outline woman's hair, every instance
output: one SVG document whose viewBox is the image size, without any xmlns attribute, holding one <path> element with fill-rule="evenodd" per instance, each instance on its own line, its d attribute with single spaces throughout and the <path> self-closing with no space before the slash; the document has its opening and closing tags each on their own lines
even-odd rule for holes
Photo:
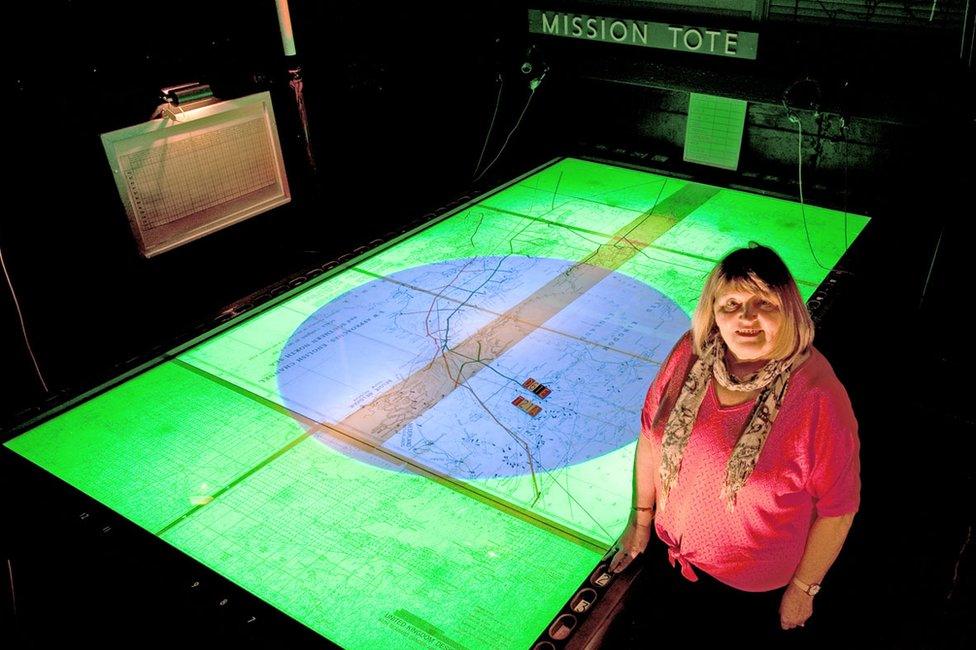
<svg viewBox="0 0 976 650">
<path fill-rule="evenodd" d="M 701 356 L 703 345 L 716 326 L 713 309 L 715 300 L 719 295 L 729 291 L 746 291 L 773 298 L 779 305 L 784 317 L 771 353 L 772 359 L 785 359 L 797 352 L 809 350 L 814 338 L 814 325 L 794 279 L 782 259 L 770 248 L 752 243 L 749 248 L 742 248 L 732 251 L 716 265 L 705 282 L 702 293 L 692 317 L 692 335 L 695 355 Z"/>
</svg>

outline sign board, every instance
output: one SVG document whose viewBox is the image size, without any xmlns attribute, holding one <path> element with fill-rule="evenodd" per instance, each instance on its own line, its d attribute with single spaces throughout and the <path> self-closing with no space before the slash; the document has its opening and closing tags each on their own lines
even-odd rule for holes
<svg viewBox="0 0 976 650">
<path fill-rule="evenodd" d="M 666 24 L 634 19 L 597 16 L 568 12 L 547 11 L 528 9 L 529 33 L 548 35 L 618 44 L 623 44 L 742 59 L 756 59 L 758 34 L 712 26 Z"/>
</svg>

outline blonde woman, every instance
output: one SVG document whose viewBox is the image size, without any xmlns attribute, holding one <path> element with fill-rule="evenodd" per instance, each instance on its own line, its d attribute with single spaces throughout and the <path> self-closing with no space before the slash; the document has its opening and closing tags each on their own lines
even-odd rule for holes
<svg viewBox="0 0 976 650">
<path fill-rule="evenodd" d="M 658 629 L 679 629 L 684 620 L 696 636 L 749 640 L 805 636 L 821 583 L 843 546 L 860 500 L 859 445 L 856 422 L 847 393 L 823 355 L 813 346 L 814 328 L 795 281 L 780 257 L 768 247 L 756 246 L 732 251 L 715 268 L 706 281 L 688 333 L 679 340 L 649 388 L 642 413 L 642 428 L 635 457 L 633 510 L 628 525 L 613 549 L 612 570 L 620 572 L 639 554 L 646 552 L 644 583 L 652 589 L 661 608 L 643 613 L 646 623 Z"/>
</svg>

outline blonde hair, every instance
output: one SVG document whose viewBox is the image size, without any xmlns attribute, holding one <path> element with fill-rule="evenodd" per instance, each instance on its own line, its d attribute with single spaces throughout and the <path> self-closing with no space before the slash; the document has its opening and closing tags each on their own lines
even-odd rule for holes
<svg viewBox="0 0 976 650">
<path fill-rule="evenodd" d="M 731 290 L 755 293 L 774 300 L 779 305 L 784 317 L 770 356 L 777 360 L 788 358 L 796 353 L 808 351 L 814 340 L 814 325 L 794 279 L 782 259 L 770 248 L 758 244 L 730 252 L 718 263 L 707 278 L 692 318 L 692 335 L 695 355 L 702 356 L 703 344 L 717 327 L 714 315 L 714 302 L 718 296 Z"/>
</svg>

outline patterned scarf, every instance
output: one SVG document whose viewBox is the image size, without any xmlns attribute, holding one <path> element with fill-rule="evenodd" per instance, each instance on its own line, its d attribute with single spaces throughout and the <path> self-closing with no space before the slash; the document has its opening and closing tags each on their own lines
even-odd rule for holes
<svg viewBox="0 0 976 650">
<path fill-rule="evenodd" d="M 659 509 L 664 510 L 669 492 L 677 482 L 683 454 L 692 433 L 693 426 L 711 376 L 727 389 L 740 392 L 761 389 L 746 425 L 735 446 L 727 465 L 725 482 L 719 497 L 723 499 L 729 512 L 733 512 L 737 493 L 752 473 L 780 407 L 792 372 L 810 356 L 809 351 L 795 354 L 787 359 L 770 361 L 757 372 L 740 381 L 729 374 L 725 361 L 726 346 L 717 329 L 704 344 L 702 356 L 696 359 L 685 380 L 674 407 L 671 411 L 664 431 L 660 472 L 662 492 L 659 498 Z"/>
</svg>

